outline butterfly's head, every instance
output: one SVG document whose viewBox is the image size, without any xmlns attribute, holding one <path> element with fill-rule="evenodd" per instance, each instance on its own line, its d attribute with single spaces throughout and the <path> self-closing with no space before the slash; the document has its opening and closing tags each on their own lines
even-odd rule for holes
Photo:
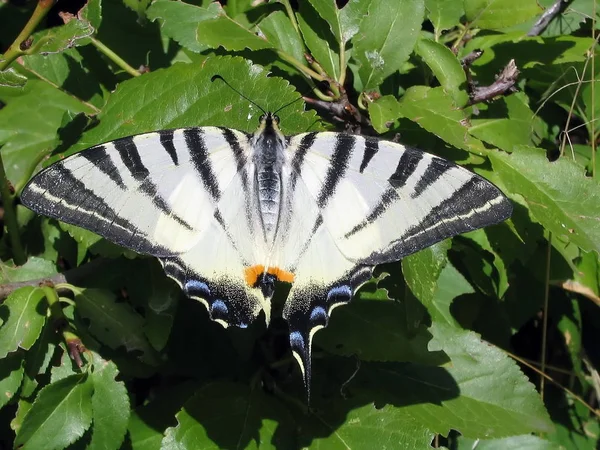
<svg viewBox="0 0 600 450">
<path fill-rule="evenodd" d="M 279 127 L 279 117 L 271 112 L 267 112 L 260 117 L 260 123 L 258 128 L 253 137 L 253 148 L 258 149 L 257 156 L 259 155 L 263 164 L 269 164 L 281 159 L 281 156 L 286 145 L 284 136 Z"/>
</svg>

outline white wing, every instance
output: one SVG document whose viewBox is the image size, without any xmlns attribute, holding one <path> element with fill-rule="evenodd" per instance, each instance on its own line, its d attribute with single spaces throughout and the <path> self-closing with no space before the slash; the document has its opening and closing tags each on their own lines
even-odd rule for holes
<svg viewBox="0 0 600 450">
<path fill-rule="evenodd" d="M 290 138 L 288 161 L 289 171 L 287 194 L 290 202 L 289 230 L 282 231 L 278 264 L 295 275 L 294 282 L 284 308 L 284 316 L 290 325 L 290 345 L 301 366 L 307 387 L 310 380 L 310 357 L 312 337 L 316 331 L 326 326 L 333 308 L 350 301 L 355 291 L 369 279 L 374 265 L 394 261 L 451 236 L 505 220 L 511 215 L 512 205 L 496 187 L 476 174 L 438 157 L 394 143 L 339 133 L 308 133 Z"/>
<path fill-rule="evenodd" d="M 141 253 L 159 257 L 168 275 L 176 280 L 187 295 L 205 303 L 213 319 L 224 325 L 246 326 L 255 318 L 266 303 L 260 290 L 247 285 L 244 275 L 247 264 L 264 260 L 264 247 L 254 245 L 258 217 L 252 202 L 246 203 L 243 198 L 250 199 L 253 179 L 248 173 L 250 149 L 247 135 L 234 130 L 207 127 L 163 131 L 124 138 L 88 149 L 46 168 L 32 179 L 20 195 L 23 204 L 37 212 L 91 230 L 112 241 Z"/>
</svg>

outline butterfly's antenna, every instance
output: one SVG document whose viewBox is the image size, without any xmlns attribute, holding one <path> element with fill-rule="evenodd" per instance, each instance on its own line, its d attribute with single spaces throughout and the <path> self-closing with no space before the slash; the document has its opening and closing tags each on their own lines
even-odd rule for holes
<svg viewBox="0 0 600 450">
<path fill-rule="evenodd" d="M 317 83 L 317 86 L 315 87 L 310 87 L 303 95 L 302 93 L 300 97 L 296 99 L 295 99 L 279 108 L 275 111 L 272 113 L 274 114 L 291 105 L 298 101 L 303 100 L 305 96 L 314 91 L 315 89 L 321 83 Z"/>
<path fill-rule="evenodd" d="M 303 99 L 303 96 L 300 97 L 295 99 L 279 108 L 275 111 L 274 110 L 273 114 L 279 113 L 278 112 L 287 107 L 293 104 L 298 101 Z"/>
<path fill-rule="evenodd" d="M 217 79 L 219 79 L 225 83 L 228 87 L 245 99 L 254 105 L 258 108 L 264 113 L 262 114 L 267 114 L 267 113 L 262 107 L 252 100 L 245 95 L 237 89 L 232 86 L 228 81 L 224 79 L 221 75 L 216 74 L 211 77 L 211 82 L 213 82 Z"/>
</svg>

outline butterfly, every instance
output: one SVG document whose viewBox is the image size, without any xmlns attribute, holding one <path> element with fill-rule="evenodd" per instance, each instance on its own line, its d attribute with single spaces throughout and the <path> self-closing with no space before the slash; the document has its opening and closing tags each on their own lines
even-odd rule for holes
<svg viewBox="0 0 600 450">
<path fill-rule="evenodd" d="M 479 176 L 444 159 L 407 146 L 370 137 L 333 132 L 309 132 L 292 136 L 283 136 L 276 114 L 264 113 L 254 134 L 221 127 L 201 127 L 166 130 L 126 137 L 92 147 L 49 166 L 32 178 L 21 194 L 21 203 L 38 213 L 88 229 L 121 246 L 159 259 L 167 275 L 176 281 L 186 295 L 205 304 L 211 319 L 225 326 L 246 327 L 263 311 L 268 325 L 276 282 L 292 283 L 282 314 L 289 326 L 289 344 L 301 370 L 306 391 L 310 397 L 312 339 L 317 331 L 327 326 L 334 308 L 349 303 L 357 289 L 372 277 L 373 266 L 395 261 L 451 236 L 500 222 L 511 216 L 512 205 L 497 187 Z"/>
</svg>

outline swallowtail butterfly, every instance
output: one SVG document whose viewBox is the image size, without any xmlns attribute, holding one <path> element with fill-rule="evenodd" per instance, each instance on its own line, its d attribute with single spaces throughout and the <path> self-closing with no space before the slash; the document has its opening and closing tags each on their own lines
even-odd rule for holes
<svg viewBox="0 0 600 450">
<path fill-rule="evenodd" d="M 187 296 L 204 304 L 213 320 L 225 326 L 247 327 L 263 310 L 268 324 L 276 280 L 292 284 L 283 312 L 289 326 L 289 343 L 302 372 L 308 393 L 311 375 L 311 342 L 316 331 L 327 326 L 333 309 L 349 302 L 358 288 L 370 279 L 374 265 L 396 261 L 448 237 L 503 221 L 511 215 L 512 205 L 495 185 L 455 164 L 416 149 L 370 137 L 331 132 L 310 132 L 293 136 L 283 136 L 277 115 L 267 113 L 261 117 L 259 129 L 252 134 L 226 128 L 202 127 L 159 131 L 118 139 L 83 151 L 45 168 L 30 181 L 21 194 L 22 203 L 34 211 L 92 231 L 124 247 L 159 258 L 167 275 L 175 280 Z"/>
</svg>

